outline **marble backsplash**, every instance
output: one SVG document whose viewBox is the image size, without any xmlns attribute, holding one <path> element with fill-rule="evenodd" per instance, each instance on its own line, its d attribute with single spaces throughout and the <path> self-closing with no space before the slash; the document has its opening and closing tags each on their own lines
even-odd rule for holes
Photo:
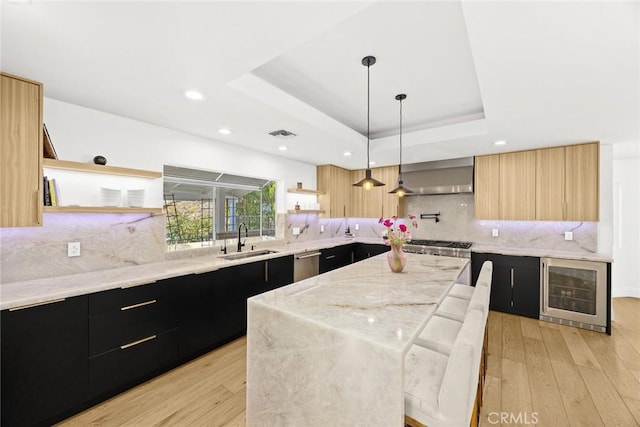
<svg viewBox="0 0 640 427">
<path fill-rule="evenodd" d="M 439 222 L 433 220 L 419 219 L 419 227 L 414 234 L 416 238 L 427 239 L 440 239 L 472 242 L 476 244 L 520 248 L 551 249 L 561 251 L 583 253 L 595 253 L 597 249 L 597 222 L 591 222 L 478 220 L 474 216 L 474 194 L 455 194 L 451 195 L 419 196 L 406 197 L 405 211 L 410 212 L 418 217 L 422 214 L 440 213 Z M 565 231 L 573 231 L 573 241 L 564 240 Z M 492 237 L 492 229 L 497 229 L 499 237 Z"/>
<path fill-rule="evenodd" d="M 46 213 L 44 217 L 44 225 L 40 227 L 0 228 L 0 283 L 4 283 L 87 272 L 162 261 L 165 254 L 165 215 L 137 214 L 126 214 Z M 81 242 L 81 256 L 69 258 L 67 254 L 67 246 L 68 242 Z"/>
<path fill-rule="evenodd" d="M 217 247 L 187 251 L 166 252 L 164 215 L 134 214 L 61 214 L 49 213 L 44 215 L 44 227 L 0 228 L 0 283 L 4 283 L 109 269 L 202 255 L 206 253 L 220 253 Z M 439 221 L 418 219 L 419 228 L 413 231 L 414 238 L 470 241 L 476 244 L 516 248 L 551 249 L 558 251 L 580 253 L 597 253 L 597 222 L 495 221 L 475 220 L 472 193 L 471 194 L 405 197 L 405 211 L 417 215 L 440 212 Z M 347 226 L 357 238 L 380 238 L 386 229 L 374 218 L 321 218 L 316 214 L 278 214 L 277 219 L 277 240 L 292 243 L 344 237 Z M 67 258 L 67 242 L 81 242 L 81 257 Z M 564 240 L 564 231 L 573 231 L 573 241 Z M 300 234 L 293 236 L 293 227 L 300 227 Z M 492 229 L 498 229 L 499 237 L 492 237 Z M 256 247 L 270 243 L 255 241 Z"/>
<path fill-rule="evenodd" d="M 595 253 L 597 249 L 597 222 L 518 221 L 478 220 L 474 218 L 474 194 L 455 194 L 453 195 L 417 196 L 405 198 L 405 212 L 418 216 L 418 228 L 412 231 L 414 239 L 434 239 L 458 241 L 469 241 L 479 245 L 486 245 L 518 248 L 549 249 L 566 252 L 585 253 Z M 340 237 L 344 237 L 347 226 L 358 237 L 380 237 L 386 229 L 378 223 L 378 219 L 366 218 L 341 218 L 329 219 L 321 218 L 316 214 L 289 214 L 285 226 L 285 241 L 290 242 L 299 242 Z M 433 219 L 419 219 L 420 214 L 432 214 L 440 213 L 437 224 Z M 565 231 L 573 231 L 573 241 L 564 240 Z M 292 232 L 294 227 L 300 228 L 300 235 L 294 236 Z M 498 237 L 492 237 L 492 229 L 498 229 Z M 357 224 L 360 230 L 355 230 Z"/>
<path fill-rule="evenodd" d="M 94 214 L 46 213 L 43 227 L 0 228 L 0 283 L 5 283 L 88 272 L 163 261 L 221 254 L 220 244 L 186 250 L 167 251 L 165 232 L 165 216 L 145 214 Z M 245 240 L 247 247 L 271 244 L 276 240 L 283 241 L 286 214 L 278 214 L 276 220 L 276 238 L 251 237 Z M 81 257 L 67 257 L 67 246 L 68 242 L 81 242 Z M 237 239 L 227 239 L 230 252 L 237 243 Z"/>
</svg>

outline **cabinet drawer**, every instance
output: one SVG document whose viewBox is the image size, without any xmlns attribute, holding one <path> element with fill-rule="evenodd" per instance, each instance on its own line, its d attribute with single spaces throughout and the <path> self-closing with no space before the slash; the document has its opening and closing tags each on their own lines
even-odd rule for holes
<svg viewBox="0 0 640 427">
<path fill-rule="evenodd" d="M 89 359 L 89 392 L 92 397 L 96 397 L 119 390 L 132 385 L 173 366 L 177 359 L 177 328 L 163 333 L 142 338 L 137 342 L 133 342 L 103 354 Z"/>
<path fill-rule="evenodd" d="M 158 334 L 174 327 L 166 301 L 152 299 L 144 302 L 111 311 L 89 316 L 89 357 L 94 356 L 151 335 Z"/>
<path fill-rule="evenodd" d="M 151 300 L 158 300 L 163 299 L 166 293 L 166 287 L 161 284 L 152 283 L 152 284 L 138 286 L 122 289 L 115 289 L 92 294 L 89 295 L 89 314 L 92 315 L 116 310 L 144 303 Z"/>
</svg>

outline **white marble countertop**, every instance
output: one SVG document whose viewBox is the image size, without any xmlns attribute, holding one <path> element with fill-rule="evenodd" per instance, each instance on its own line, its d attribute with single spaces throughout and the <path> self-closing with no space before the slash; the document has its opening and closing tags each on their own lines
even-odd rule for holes
<svg viewBox="0 0 640 427">
<path fill-rule="evenodd" d="M 540 248 L 526 248 L 510 247 L 474 244 L 471 248 L 472 252 L 481 253 L 490 253 L 508 255 L 521 256 L 544 257 L 566 259 L 605 262 L 613 262 L 613 258 L 609 256 L 595 253 L 583 253 L 560 251 L 552 249 Z"/>
<path fill-rule="evenodd" d="M 440 303 L 465 266 L 469 263 L 469 259 L 417 254 L 408 254 L 407 264 L 402 273 L 392 273 L 388 267 L 385 255 L 378 255 L 360 262 L 271 291 L 249 298 L 252 303 L 261 304 L 295 316 L 371 340 L 404 353 L 425 325 L 429 317 L 426 313 Z"/>
<path fill-rule="evenodd" d="M 123 287 L 129 287 L 152 283 L 158 280 L 194 273 L 204 273 L 226 267 L 258 261 L 356 242 L 369 243 L 382 243 L 380 239 L 367 239 L 340 238 L 288 244 L 281 242 L 262 242 L 256 246 L 256 250 L 270 249 L 277 252 L 269 254 L 238 260 L 225 260 L 223 254 L 188 258 L 92 272 L 0 284 L 0 310 L 18 307 Z"/>
</svg>

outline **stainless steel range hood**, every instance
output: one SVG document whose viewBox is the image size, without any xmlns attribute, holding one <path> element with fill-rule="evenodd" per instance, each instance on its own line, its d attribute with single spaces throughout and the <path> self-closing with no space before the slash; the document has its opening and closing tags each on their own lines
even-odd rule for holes
<svg viewBox="0 0 640 427">
<path fill-rule="evenodd" d="M 406 188 L 411 189 L 414 193 L 407 193 L 406 196 L 445 194 L 468 193 L 473 193 L 473 175 L 474 159 L 472 157 L 454 159 L 410 164 L 402 165 L 402 177 Z"/>
</svg>

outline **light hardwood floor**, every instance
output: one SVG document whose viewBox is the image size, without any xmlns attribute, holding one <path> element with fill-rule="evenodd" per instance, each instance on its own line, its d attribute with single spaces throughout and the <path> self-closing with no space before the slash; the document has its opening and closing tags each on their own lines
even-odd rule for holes
<svg viewBox="0 0 640 427">
<path fill-rule="evenodd" d="M 487 372 L 481 426 L 500 426 L 500 417 L 507 421 L 502 426 L 525 425 L 548 426 L 640 426 L 640 299 L 617 298 L 613 300 L 615 318 L 612 327 L 612 336 L 491 311 L 488 322 L 489 340 Z M 100 404 L 59 424 L 63 426 L 245 426 L 246 339 L 242 338 Z"/>
</svg>

